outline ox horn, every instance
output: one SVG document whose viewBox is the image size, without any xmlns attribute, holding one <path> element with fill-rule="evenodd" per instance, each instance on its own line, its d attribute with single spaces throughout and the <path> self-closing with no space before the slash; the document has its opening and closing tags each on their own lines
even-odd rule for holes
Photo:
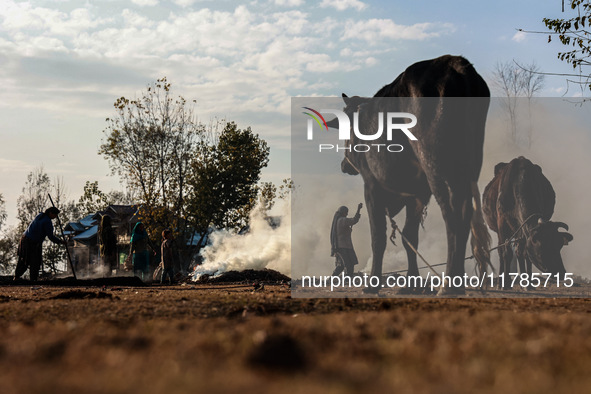
<svg viewBox="0 0 591 394">
<path fill-rule="evenodd" d="M 330 128 L 338 129 L 339 127 L 338 117 L 333 119 L 326 122 L 327 127 Z"/>
<path fill-rule="evenodd" d="M 567 231 L 569 231 L 569 228 L 567 224 L 563 222 L 555 222 L 556 227 L 559 228 L 563 228 Z"/>
</svg>

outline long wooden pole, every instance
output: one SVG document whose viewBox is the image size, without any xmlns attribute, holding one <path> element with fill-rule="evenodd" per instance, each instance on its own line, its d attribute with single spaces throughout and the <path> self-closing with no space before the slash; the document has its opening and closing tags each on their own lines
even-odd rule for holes
<svg viewBox="0 0 591 394">
<path fill-rule="evenodd" d="M 71 269 L 74 277 L 74 280 L 77 280 L 76 273 L 73 265 L 66 239 L 61 222 L 61 221 L 58 214 L 57 218 L 58 224 L 59 225 L 62 236 L 62 238 L 66 244 L 65 243 L 67 255 L 70 266 Z M 54 208 L 57 208 L 54 203 L 52 198 L 50 194 L 48 194 L 50 200 Z"/>
</svg>

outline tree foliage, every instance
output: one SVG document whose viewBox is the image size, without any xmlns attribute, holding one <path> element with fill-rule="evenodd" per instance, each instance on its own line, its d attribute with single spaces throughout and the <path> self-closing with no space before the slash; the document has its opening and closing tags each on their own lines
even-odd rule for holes
<svg viewBox="0 0 591 394">
<path fill-rule="evenodd" d="M 42 212 L 49 207 L 48 195 L 51 191 L 51 182 L 42 165 L 29 173 L 24 187 L 22 189 L 22 193 L 17 200 L 17 211 L 18 227 L 21 232 L 24 232 L 31 221 L 35 218 L 38 213 Z"/>
<path fill-rule="evenodd" d="M 15 226 L 10 227 L 2 231 L 2 236 L 0 239 L 0 272 L 6 275 L 14 273 L 14 267 L 16 263 L 16 254 L 19 242 L 21 235 Z"/>
<path fill-rule="evenodd" d="M 80 198 L 78 202 L 78 207 L 80 211 L 83 216 L 96 212 L 103 210 L 109 205 L 108 197 L 105 193 L 100 190 L 98 185 L 98 181 L 91 182 L 87 181 L 83 189 L 83 194 Z"/>
<path fill-rule="evenodd" d="M 247 222 L 249 213 L 256 201 L 261 169 L 267 165 L 269 150 L 266 143 L 249 129 L 241 130 L 232 122 L 224 124 L 223 129 L 218 132 L 221 122 L 206 126 L 198 122 L 192 108 L 182 96 L 174 97 L 171 91 L 171 84 L 163 77 L 151 85 L 141 94 L 141 98 L 133 100 L 121 97 L 114 104 L 116 117 L 107 119 L 104 139 L 99 151 L 109 162 L 112 173 L 120 175 L 137 198 L 136 202 L 140 207 L 140 219 L 144 222 L 151 237 L 156 240 L 164 228 L 172 228 L 177 238 L 188 239 L 196 231 L 204 235 L 211 226 L 231 228 L 239 228 Z M 104 203 L 104 195 L 100 194 L 90 185 L 88 201 Z"/>
<path fill-rule="evenodd" d="M 148 87 L 139 99 L 131 100 L 124 97 L 118 98 L 114 104 L 117 116 L 113 118 L 107 118 L 106 138 L 100 148 L 99 153 L 108 159 L 112 173 L 120 175 L 137 197 L 141 206 L 140 212 L 141 220 L 145 222 L 148 231 L 153 236 L 166 227 L 182 228 L 182 218 L 184 214 L 186 181 L 190 167 L 191 159 L 198 142 L 202 140 L 205 134 L 205 128 L 197 121 L 192 108 L 182 96 L 174 97 L 171 92 L 171 85 L 165 77 Z"/>
<path fill-rule="evenodd" d="M 259 188 L 259 202 L 260 206 L 263 211 L 267 212 L 271 210 L 275 204 L 275 199 L 277 195 L 277 187 L 271 182 L 263 182 Z"/>
<path fill-rule="evenodd" d="M 284 200 L 291 197 L 292 193 L 295 191 L 296 187 L 294 181 L 290 178 L 286 178 L 282 180 L 282 184 L 279 187 L 278 198 Z"/>
<path fill-rule="evenodd" d="M 269 149 L 266 142 L 253 133 L 250 128 L 240 130 L 234 122 L 228 122 L 223 129 L 215 143 L 201 143 L 197 150 L 197 154 L 192 163 L 192 173 L 188 181 L 190 188 L 189 209 L 191 221 L 197 231 L 203 234 L 212 225 L 218 228 L 239 229 L 248 224 L 248 216 L 256 201 L 258 190 L 257 186 L 262 168 L 267 167 L 268 161 Z"/>
<path fill-rule="evenodd" d="M 0 230 L 2 230 L 2 228 L 7 218 L 7 214 L 5 206 L 5 201 L 3 196 L 0 192 Z"/>
<path fill-rule="evenodd" d="M 87 181 L 83 189 L 83 194 L 79 199 L 77 205 L 79 211 L 82 216 L 84 216 L 105 210 L 110 205 L 130 205 L 134 204 L 133 196 L 129 193 L 114 190 L 107 193 L 100 190 L 97 180 L 92 182 Z"/>
<path fill-rule="evenodd" d="M 290 198 L 292 192 L 295 188 L 295 184 L 291 178 L 287 178 L 282 180 L 282 184 L 278 187 L 271 182 L 262 182 L 258 188 L 259 190 L 259 201 L 260 209 L 266 212 L 270 211 L 275 205 L 276 199 L 285 200 Z"/>
<path fill-rule="evenodd" d="M 547 28 L 557 35 L 561 44 L 572 49 L 558 53 L 558 58 L 572 65 L 574 69 L 578 69 L 582 79 L 576 82 L 591 88 L 590 75 L 585 75 L 583 68 L 591 65 L 591 32 L 588 27 L 591 23 L 591 0 L 571 0 L 570 5 L 571 10 L 575 12 L 575 16 L 568 18 L 544 18 L 543 21 Z M 552 42 L 552 33 L 548 37 L 548 42 Z"/>
<path fill-rule="evenodd" d="M 4 224 L 7 218 L 7 214 L 5 206 L 5 201 L 3 196 L 0 192 L 0 234 L 3 234 L 0 238 L 0 271 L 6 274 L 9 266 L 14 260 L 15 252 L 14 254 L 16 243 L 11 239 L 10 234 L 15 231 L 8 230 L 8 231 L 4 228 Z"/>
</svg>

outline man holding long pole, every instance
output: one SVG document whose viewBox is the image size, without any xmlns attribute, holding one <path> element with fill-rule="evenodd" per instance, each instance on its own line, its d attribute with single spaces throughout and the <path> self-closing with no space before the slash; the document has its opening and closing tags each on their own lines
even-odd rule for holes
<svg viewBox="0 0 591 394">
<path fill-rule="evenodd" d="M 14 280 L 18 280 L 25 272 L 29 267 L 30 279 L 33 281 L 37 281 L 42 261 L 42 244 L 46 237 L 56 244 L 66 245 L 66 241 L 63 241 L 54 235 L 54 230 L 52 220 L 57 218 L 60 211 L 55 206 L 47 209 L 43 212 L 38 214 L 28 227 L 21 238 L 18 249 L 18 261 L 14 276 Z"/>
</svg>

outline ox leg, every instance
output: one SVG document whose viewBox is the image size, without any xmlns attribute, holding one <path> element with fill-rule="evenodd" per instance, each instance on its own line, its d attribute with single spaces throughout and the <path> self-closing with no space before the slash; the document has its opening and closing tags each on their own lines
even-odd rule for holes
<svg viewBox="0 0 591 394">
<path fill-rule="evenodd" d="M 364 188 L 366 205 L 368 213 L 370 228 L 372 247 L 372 263 L 371 276 L 376 276 L 382 280 L 382 275 L 383 257 L 386 246 L 386 216 L 385 193 L 380 189 L 377 190 L 366 183 Z M 364 290 L 365 292 L 374 293 L 378 292 L 380 287 L 374 288 L 371 287 Z"/>
<path fill-rule="evenodd" d="M 403 244 L 406 251 L 408 264 L 407 277 L 417 277 L 420 275 L 417 263 L 417 255 L 413 248 L 418 251 L 418 234 L 424 206 L 418 199 L 413 198 L 406 201 L 406 218 L 404 227 L 402 232 L 404 236 Z M 400 290 L 400 294 L 414 294 L 423 292 L 424 288 L 417 286 L 415 282 L 408 279 L 407 283 L 407 288 Z"/>
<path fill-rule="evenodd" d="M 443 217 L 446 227 L 448 250 L 446 272 L 446 284 L 440 289 L 440 294 L 445 295 L 458 295 L 465 294 L 465 284 L 463 280 L 465 272 L 464 262 L 465 258 L 466 246 L 468 239 L 472 213 L 471 192 L 468 182 L 466 187 L 462 187 L 459 184 L 454 187 L 444 187 L 433 193 L 437 198 L 442 211 Z"/>
<path fill-rule="evenodd" d="M 534 288 L 531 284 L 532 264 L 530 260 L 526 256 L 525 250 L 525 246 L 523 242 L 519 242 L 517 245 L 516 252 L 521 274 L 525 273 L 529 279 L 528 282 L 527 290 L 534 290 Z"/>
<path fill-rule="evenodd" d="M 513 251 L 510 245 L 506 245 L 498 249 L 499 256 L 500 262 L 500 270 L 499 275 L 503 278 L 501 282 L 499 282 L 499 287 L 506 290 L 511 288 L 510 284 L 511 284 L 512 279 L 510 275 L 511 269 L 511 264 L 513 257 Z M 499 245 L 506 241 L 499 238 Z"/>
<path fill-rule="evenodd" d="M 498 287 L 501 289 L 507 290 L 511 288 L 510 286 L 512 279 L 510 275 L 511 271 L 511 266 L 513 258 L 513 250 L 511 245 L 507 244 L 498 249 L 499 259 L 499 280 Z M 503 220 L 503 214 L 499 212 L 497 213 L 498 245 L 502 245 L 509 240 L 513 231 L 509 225 Z"/>
<path fill-rule="evenodd" d="M 403 233 L 405 237 L 414 248 L 418 250 L 418 234 L 424 206 L 418 199 L 414 199 L 406 205 L 406 218 Z M 417 264 L 417 255 L 407 243 L 403 242 L 407 254 L 408 266 L 407 276 L 418 276 L 419 272 Z"/>
</svg>

